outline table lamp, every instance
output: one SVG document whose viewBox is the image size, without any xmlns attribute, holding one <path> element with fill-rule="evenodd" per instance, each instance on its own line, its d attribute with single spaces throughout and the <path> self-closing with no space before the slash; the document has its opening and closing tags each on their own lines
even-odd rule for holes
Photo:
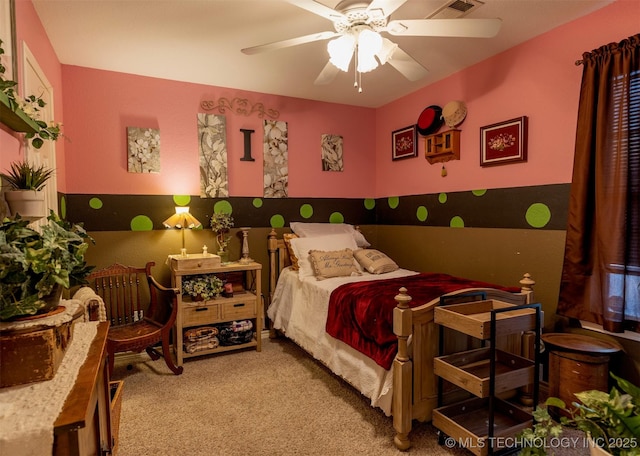
<svg viewBox="0 0 640 456">
<path fill-rule="evenodd" d="M 184 206 L 182 207 L 175 207 L 175 213 L 163 222 L 163 225 L 167 228 L 177 228 L 181 230 L 182 236 L 182 241 L 181 256 L 186 257 L 187 255 L 185 244 L 185 236 L 184 232 L 186 228 L 192 229 L 197 227 L 201 227 L 202 225 L 194 216 L 189 213 L 189 206 Z"/>
</svg>

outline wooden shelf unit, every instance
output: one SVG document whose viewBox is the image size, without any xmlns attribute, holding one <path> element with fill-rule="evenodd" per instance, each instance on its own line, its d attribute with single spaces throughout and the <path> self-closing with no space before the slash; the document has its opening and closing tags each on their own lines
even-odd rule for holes
<svg viewBox="0 0 640 456">
<path fill-rule="evenodd" d="M 39 129 L 34 120 L 27 116 L 25 112 L 20 109 L 14 111 L 11 109 L 8 96 L 4 93 L 0 91 L 0 115 L 1 123 L 5 125 L 12 130 L 16 132 L 29 133 L 34 133 Z"/>
<path fill-rule="evenodd" d="M 244 264 L 238 261 L 216 265 L 198 261 L 193 270 L 179 266 L 180 260 L 174 261 L 176 257 L 172 257 L 171 270 L 172 286 L 182 290 L 182 281 L 191 275 L 210 274 L 215 274 L 219 276 L 240 272 L 244 275 L 243 291 L 235 291 L 232 297 L 218 297 L 214 299 L 199 301 L 193 301 L 178 294 L 178 311 L 174 334 L 174 347 L 178 366 L 182 366 L 184 359 L 205 355 L 255 347 L 257 351 L 261 351 L 261 334 L 263 326 L 263 307 L 261 293 L 261 264 L 254 262 Z M 222 346 L 199 350 L 192 353 L 186 352 L 184 348 L 184 331 L 191 328 L 208 327 L 240 320 L 251 320 L 253 324 L 254 338 L 246 343 Z"/>
<path fill-rule="evenodd" d="M 432 135 L 426 136 L 424 140 L 425 144 L 425 157 L 429 162 L 430 164 L 460 159 L 460 130 L 454 129 Z"/>
<path fill-rule="evenodd" d="M 505 450 L 507 442 L 516 442 L 506 439 L 531 426 L 533 422 L 532 414 L 498 397 L 522 387 L 532 386 L 534 403 L 538 401 L 539 377 L 539 354 L 541 323 L 541 304 L 514 305 L 495 300 L 482 300 L 458 304 L 446 305 L 446 301 L 434 310 L 434 322 L 439 325 L 440 337 L 440 356 L 434 359 L 434 372 L 439 377 L 438 394 L 438 406 L 433 413 L 433 425 L 458 443 L 464 442 L 466 448 L 477 456 L 484 456 Z M 536 331 L 535 356 L 533 360 L 497 348 L 498 338 L 521 333 L 525 331 Z M 482 347 L 445 355 L 443 331 L 445 327 L 482 341 Z M 443 404 L 443 384 L 445 380 L 476 397 L 466 398 L 450 404 Z"/>
</svg>

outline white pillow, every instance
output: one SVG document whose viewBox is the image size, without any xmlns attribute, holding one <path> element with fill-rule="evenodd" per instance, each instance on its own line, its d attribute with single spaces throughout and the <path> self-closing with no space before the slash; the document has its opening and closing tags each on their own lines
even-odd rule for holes
<svg viewBox="0 0 640 456">
<path fill-rule="evenodd" d="M 300 237 L 311 237 L 347 233 L 353 235 L 358 247 L 363 248 L 369 247 L 371 244 L 366 239 L 360 231 L 356 230 L 353 225 L 341 223 L 317 223 L 295 222 L 291 222 L 290 225 L 291 230 Z"/>
<path fill-rule="evenodd" d="M 336 234 L 323 236 L 309 237 L 301 237 L 291 239 L 291 245 L 296 257 L 298 258 L 299 271 L 298 271 L 300 279 L 314 275 L 312 265 L 309 256 L 309 250 L 315 250 L 332 251 L 346 249 L 356 250 L 358 248 L 354 238 L 351 234 L 343 233 L 345 234 Z M 361 270 L 359 264 L 354 258 L 354 263 L 359 270 Z"/>
</svg>

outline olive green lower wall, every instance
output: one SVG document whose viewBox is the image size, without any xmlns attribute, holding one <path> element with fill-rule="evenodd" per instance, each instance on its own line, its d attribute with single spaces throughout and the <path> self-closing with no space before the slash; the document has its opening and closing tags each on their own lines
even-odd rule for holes
<svg viewBox="0 0 640 456">
<path fill-rule="evenodd" d="M 565 236 L 563 231 L 545 231 L 537 230 L 427 227 L 409 226 L 364 225 L 360 229 L 374 247 L 384 251 L 404 268 L 421 271 L 442 272 L 469 278 L 507 285 L 518 286 L 518 282 L 524 273 L 530 273 L 537 283 L 535 287 L 536 297 L 544 306 L 546 327 L 553 325 L 559 287 Z M 97 243 L 89 248 L 86 256 L 87 262 L 100 268 L 116 262 L 131 265 L 142 265 L 149 261 L 155 261 L 154 276 L 164 284 L 170 284 L 169 268 L 165 263 L 167 255 L 180 253 L 181 239 L 179 230 L 139 231 L 103 231 L 89 232 Z M 271 228 L 254 228 L 249 231 L 250 256 L 263 265 L 263 294 L 268 297 L 268 269 L 267 237 Z M 209 230 L 191 230 L 184 232 L 187 252 L 198 253 L 205 244 L 211 252 L 215 251 L 216 245 L 213 233 Z M 239 230 L 233 230 L 230 259 L 240 258 L 241 238 Z M 285 229 L 277 229 L 278 235 L 282 234 Z"/>
<path fill-rule="evenodd" d="M 564 249 L 565 231 L 485 228 L 458 228 L 403 226 L 378 226 L 376 245 L 405 268 L 419 271 L 438 272 L 510 286 L 519 286 L 519 281 L 525 273 L 529 273 L 536 282 L 534 288 L 536 301 L 541 302 L 545 315 L 545 327 L 550 328 L 555 322 L 554 317 L 557 304 Z"/>
<path fill-rule="evenodd" d="M 428 272 L 441 272 L 500 284 L 517 286 L 522 274 L 529 273 L 537 283 L 534 288 L 536 299 L 541 302 L 545 313 L 545 332 L 567 330 L 558 326 L 560 321 L 555 315 L 564 250 L 565 232 L 556 230 L 480 228 L 459 228 L 412 226 L 364 225 L 360 228 L 373 247 L 385 252 L 404 268 Z M 170 272 L 166 263 L 167 255 L 180 253 L 181 239 L 179 230 L 154 230 L 150 231 L 97 231 L 89 232 L 97 243 L 89 248 L 86 257 L 88 263 L 101 268 L 116 262 L 131 265 L 142 265 L 149 261 L 155 261 L 154 276 L 165 285 L 170 284 Z M 249 233 L 250 256 L 262 264 L 263 296 L 269 296 L 267 237 L 272 228 L 252 228 Z M 626 353 L 615 358 L 614 363 L 626 367 L 620 373 L 631 380 L 638 379 L 640 372 L 640 343 L 620 339 Z M 184 232 L 187 252 L 200 252 L 204 244 L 213 252 L 216 246 L 213 234 L 210 230 L 192 230 Z M 229 255 L 232 260 L 240 257 L 241 239 L 238 230 L 233 230 L 234 236 Z M 287 229 L 278 228 L 276 232 L 280 235 Z M 610 337 L 591 333 L 597 337 Z"/>
</svg>

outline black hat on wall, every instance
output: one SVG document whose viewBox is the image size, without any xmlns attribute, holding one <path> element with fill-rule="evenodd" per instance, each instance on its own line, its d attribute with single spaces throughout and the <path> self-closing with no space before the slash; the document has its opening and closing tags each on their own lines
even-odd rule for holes
<svg viewBox="0 0 640 456">
<path fill-rule="evenodd" d="M 439 130 L 443 123 L 442 114 L 442 107 L 435 105 L 431 105 L 423 110 L 418 119 L 417 124 L 417 129 L 418 133 L 424 136 L 430 135 L 435 133 Z"/>
</svg>

